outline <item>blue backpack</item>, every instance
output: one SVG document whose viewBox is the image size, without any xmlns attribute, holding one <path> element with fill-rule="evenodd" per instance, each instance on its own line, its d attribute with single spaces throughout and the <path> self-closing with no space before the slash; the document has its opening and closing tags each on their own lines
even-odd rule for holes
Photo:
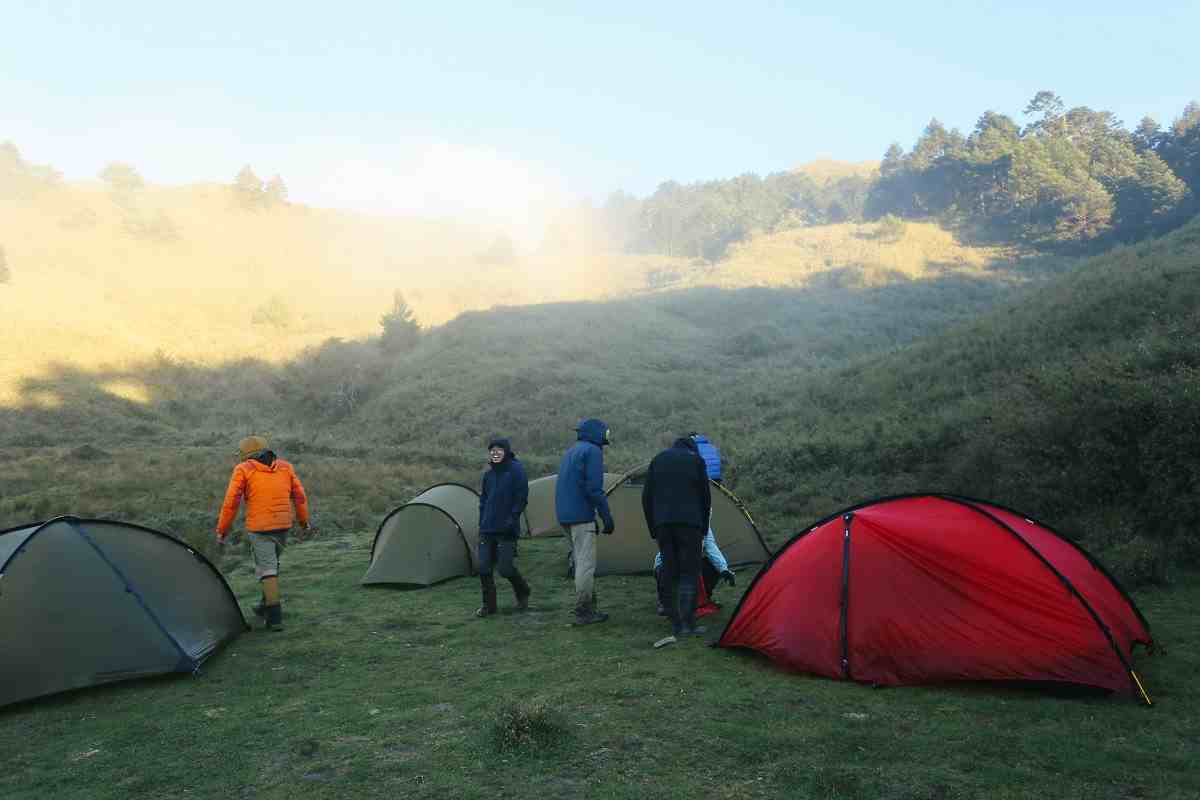
<svg viewBox="0 0 1200 800">
<path fill-rule="evenodd" d="M 698 433 L 694 433 L 690 436 L 696 443 L 700 457 L 704 460 L 708 477 L 712 480 L 721 480 L 721 465 L 720 452 L 716 445 L 710 442 L 708 438 Z"/>
</svg>

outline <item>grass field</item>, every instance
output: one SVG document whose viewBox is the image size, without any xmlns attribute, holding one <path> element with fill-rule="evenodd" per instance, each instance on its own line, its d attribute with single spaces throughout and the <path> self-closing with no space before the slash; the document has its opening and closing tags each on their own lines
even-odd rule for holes
<svg viewBox="0 0 1200 800">
<path fill-rule="evenodd" d="M 199 677 L 167 677 L 74 692 L 0 710 L 0 796 L 13 800 L 38 798 L 225 797 L 234 798 L 445 797 L 768 798 L 1070 798 L 1103 800 L 1195 798 L 1200 792 L 1195 726 L 1200 704 L 1194 610 L 1200 599 L 1200 579 L 1190 574 L 1171 591 L 1151 590 L 1135 596 L 1167 652 L 1137 660 L 1143 679 L 1157 703 L 1150 709 L 1127 697 L 1076 696 L 980 685 L 881 689 L 782 672 L 755 654 L 710 649 L 699 639 L 656 651 L 650 645 L 666 626 L 654 613 L 650 577 L 611 577 L 598 580 L 599 605 L 613 614 L 609 623 L 585 629 L 570 628 L 571 588 L 561 574 L 562 541 L 554 539 L 523 541 L 519 563 L 535 589 L 529 613 L 512 613 L 511 595 L 501 586 L 501 615 L 477 621 L 478 581 L 469 577 L 414 591 L 360 587 L 372 536 L 368 527 L 347 531 L 328 524 L 320 537 L 288 548 L 283 582 L 287 629 L 284 633 L 247 632 L 208 662 Z M 257 593 L 250 565 L 239 553 L 217 557 L 247 612 Z M 709 632 L 718 632 L 754 571 L 743 570 L 735 590 L 722 588 L 724 607 Z"/>
</svg>

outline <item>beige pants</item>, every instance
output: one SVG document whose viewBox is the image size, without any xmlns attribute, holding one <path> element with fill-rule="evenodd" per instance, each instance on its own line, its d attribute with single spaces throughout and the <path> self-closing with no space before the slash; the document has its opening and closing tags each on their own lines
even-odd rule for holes
<svg viewBox="0 0 1200 800">
<path fill-rule="evenodd" d="M 260 580 L 267 577 L 277 577 L 279 573 L 279 559 L 286 544 L 288 529 L 264 532 L 246 532 L 255 566 L 255 575 Z"/>
<path fill-rule="evenodd" d="M 576 607 L 592 607 L 594 596 L 594 577 L 596 565 L 596 537 L 599 529 L 596 521 L 571 525 L 562 525 L 564 534 L 572 549 L 574 560 L 574 573 L 576 596 Z"/>
</svg>

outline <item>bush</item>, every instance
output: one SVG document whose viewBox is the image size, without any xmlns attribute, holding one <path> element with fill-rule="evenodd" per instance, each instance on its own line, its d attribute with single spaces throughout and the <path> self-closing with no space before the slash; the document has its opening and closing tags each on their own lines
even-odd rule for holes
<svg viewBox="0 0 1200 800">
<path fill-rule="evenodd" d="M 904 236 L 906 229 L 906 225 L 902 219 L 894 214 L 889 213 L 880 218 L 873 237 L 882 242 L 889 243 L 894 243 L 900 241 Z"/>
<path fill-rule="evenodd" d="M 143 216 L 137 209 L 129 209 L 123 221 L 123 226 L 126 233 L 135 238 L 162 244 L 170 243 L 178 240 L 180 235 L 174 223 L 166 213 L 160 210 L 150 217 Z"/>
<path fill-rule="evenodd" d="M 520 749 L 548 749 L 559 745 L 571 734 L 561 715 L 546 702 L 540 701 L 508 704 L 500 709 L 492 726 L 492 744 L 497 752 L 502 753 Z"/>
<path fill-rule="evenodd" d="M 1158 586 L 1168 586 L 1171 582 L 1170 567 L 1167 550 L 1163 542 L 1153 541 L 1136 534 L 1130 539 L 1113 544 L 1103 551 L 1099 560 L 1127 591 L 1151 585 Z"/>
<path fill-rule="evenodd" d="M 283 299 L 278 296 L 274 296 L 254 310 L 251 317 L 251 324 L 266 324 L 281 330 L 288 328 L 292 320 L 292 314 L 291 310 Z"/>
</svg>

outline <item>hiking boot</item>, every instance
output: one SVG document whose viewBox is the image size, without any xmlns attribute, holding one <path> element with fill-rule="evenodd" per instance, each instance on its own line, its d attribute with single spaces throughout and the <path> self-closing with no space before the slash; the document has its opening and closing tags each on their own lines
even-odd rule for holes
<svg viewBox="0 0 1200 800">
<path fill-rule="evenodd" d="M 512 585 L 516 602 L 517 611 L 524 611 L 528 609 L 529 605 L 528 601 L 531 594 L 531 588 L 522 576 L 517 572 L 510 580 Z"/>
<path fill-rule="evenodd" d="M 668 608 L 673 602 L 673 595 L 671 581 L 666 576 L 664 569 L 660 566 L 654 570 L 654 577 L 656 585 L 657 602 L 656 603 L 656 614 L 659 616 L 669 616 Z"/>
<path fill-rule="evenodd" d="M 696 626 L 695 616 L 697 593 L 696 586 L 685 581 L 680 584 L 678 590 L 678 616 L 675 620 L 677 628 L 681 628 L 684 634 L 690 636 L 702 635 L 707 629 L 702 626 Z"/>
<path fill-rule="evenodd" d="M 283 630 L 281 605 L 276 604 L 264 607 L 267 630 L 275 632 Z"/>
<path fill-rule="evenodd" d="M 496 614 L 497 612 L 497 596 L 494 577 L 490 575 L 481 575 L 480 580 L 481 584 L 482 604 L 475 612 L 475 616 L 481 618 Z"/>
<path fill-rule="evenodd" d="M 608 614 L 603 612 L 596 611 L 593 606 L 589 604 L 576 607 L 574 625 L 579 626 L 601 623 L 608 619 Z"/>
</svg>

